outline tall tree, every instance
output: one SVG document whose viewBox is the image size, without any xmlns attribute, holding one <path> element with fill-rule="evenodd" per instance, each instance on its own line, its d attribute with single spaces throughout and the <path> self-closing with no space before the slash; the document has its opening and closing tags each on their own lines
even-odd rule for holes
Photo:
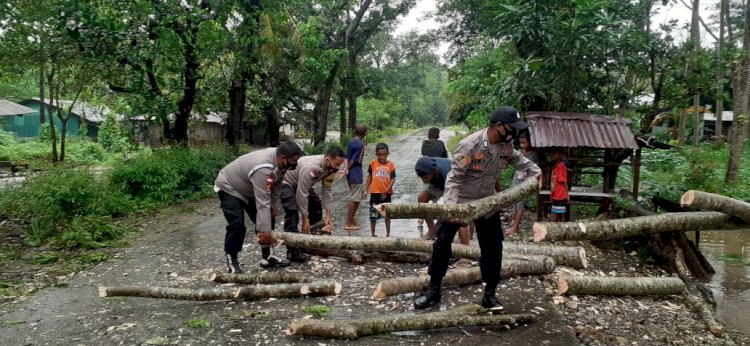
<svg viewBox="0 0 750 346">
<path fill-rule="evenodd" d="M 700 37 L 700 28 L 699 24 L 700 18 L 700 0 L 693 0 L 692 5 L 691 36 L 691 40 L 694 47 L 694 52 L 692 61 L 694 65 L 701 50 Z M 693 85 L 694 92 L 693 95 L 693 116 L 694 126 L 692 136 L 692 145 L 697 147 L 700 136 L 700 129 L 702 124 L 699 107 L 700 107 L 700 94 L 696 91 L 700 90 L 697 85 Z"/>
<path fill-rule="evenodd" d="M 748 117 L 750 106 L 750 30 L 746 30 L 750 27 L 750 0 L 745 1 L 744 16 L 744 23 L 743 46 L 742 57 L 737 67 L 733 69 L 733 86 L 734 94 L 733 103 L 734 119 L 729 140 L 729 154 L 725 181 L 735 183 L 739 181 L 740 175 L 740 164 L 745 144 L 747 140 L 749 122 Z"/>
<path fill-rule="evenodd" d="M 717 44 L 717 56 L 716 73 L 717 73 L 715 94 L 716 100 L 716 117 L 715 134 L 718 142 L 724 141 L 723 128 L 724 95 L 724 80 L 726 67 L 724 65 L 724 55 L 726 16 L 725 11 L 728 11 L 728 0 L 720 0 L 719 27 L 719 38 Z"/>
</svg>

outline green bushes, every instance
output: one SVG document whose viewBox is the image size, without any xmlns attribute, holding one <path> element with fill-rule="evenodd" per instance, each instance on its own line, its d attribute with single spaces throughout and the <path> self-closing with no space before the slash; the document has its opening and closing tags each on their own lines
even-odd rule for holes
<svg viewBox="0 0 750 346">
<path fill-rule="evenodd" d="M 0 218 L 17 219 L 27 224 L 26 244 L 33 246 L 46 244 L 65 249 L 91 249 L 110 246 L 128 231 L 113 222 L 112 218 L 160 205 L 172 204 L 212 193 L 213 181 L 221 168 L 236 157 L 226 146 L 212 146 L 197 149 L 177 148 L 158 150 L 154 152 L 144 152 L 132 159 L 114 165 L 111 171 L 99 176 L 87 168 L 56 167 L 28 179 L 21 187 L 0 189 Z"/>
<path fill-rule="evenodd" d="M 0 217 L 27 220 L 28 226 L 26 242 L 33 246 L 49 243 L 64 248 L 93 248 L 100 247 L 117 238 L 126 231 L 115 226 L 108 226 L 107 221 L 110 217 L 124 215 L 136 210 L 136 203 L 121 190 L 108 184 L 105 180 L 98 179 L 92 172 L 84 169 L 56 168 L 31 178 L 20 187 L 0 189 Z"/>
<path fill-rule="evenodd" d="M 198 149 L 176 148 L 155 151 L 151 154 L 140 155 L 126 162 L 122 162 L 115 165 L 108 176 L 113 184 L 121 186 L 134 198 L 147 204 L 161 204 L 199 197 L 211 193 L 214 180 L 220 169 L 235 158 L 228 146 L 211 146 Z"/>
</svg>

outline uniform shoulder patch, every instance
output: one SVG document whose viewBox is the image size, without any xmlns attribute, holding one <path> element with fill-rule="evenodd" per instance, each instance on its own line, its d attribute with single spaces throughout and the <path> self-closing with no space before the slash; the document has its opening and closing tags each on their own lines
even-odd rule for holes
<svg viewBox="0 0 750 346">
<path fill-rule="evenodd" d="M 266 191 L 270 191 L 272 189 L 275 177 L 275 175 L 273 174 L 268 174 L 266 177 L 265 187 Z"/>
<path fill-rule="evenodd" d="M 459 159 L 459 164 L 461 167 L 465 167 L 469 165 L 471 162 L 471 156 L 467 154 L 462 154 Z"/>
</svg>

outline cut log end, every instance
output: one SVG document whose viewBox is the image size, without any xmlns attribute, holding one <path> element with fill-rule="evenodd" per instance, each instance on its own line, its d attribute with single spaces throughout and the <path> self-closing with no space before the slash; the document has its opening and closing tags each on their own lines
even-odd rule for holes
<svg viewBox="0 0 750 346">
<path fill-rule="evenodd" d="M 569 287 L 568 284 L 566 280 L 568 276 L 567 274 L 562 274 L 559 276 L 558 283 L 557 294 L 559 295 L 563 295 L 567 292 Z"/>
<path fill-rule="evenodd" d="M 299 330 L 299 326 L 297 322 L 296 321 L 292 323 L 288 332 L 289 335 L 295 335 L 297 334 Z"/>
<path fill-rule="evenodd" d="M 308 295 L 311 291 L 308 285 L 302 285 L 300 289 L 300 293 L 303 295 Z"/>
<path fill-rule="evenodd" d="M 534 242 L 540 242 L 544 240 L 545 240 L 547 234 L 547 230 L 545 226 L 539 223 L 535 223 L 533 226 Z"/>
<path fill-rule="evenodd" d="M 107 293 L 108 288 L 105 286 L 100 286 L 98 287 L 99 297 L 106 297 L 108 296 Z"/>
<path fill-rule="evenodd" d="M 219 274 L 214 272 L 213 274 L 212 272 L 208 278 L 209 281 L 216 281 L 216 280 L 219 275 Z"/>
<path fill-rule="evenodd" d="M 695 191 L 693 190 L 689 190 L 682 195 L 680 202 L 682 206 L 690 206 L 693 202 L 695 198 Z"/>
<path fill-rule="evenodd" d="M 384 204 L 378 204 L 374 206 L 375 209 L 382 217 L 387 218 L 387 209 L 386 207 L 387 203 L 382 203 Z"/>
<path fill-rule="evenodd" d="M 339 295 L 341 291 L 342 287 L 342 284 L 337 282 L 336 282 L 334 286 L 335 287 L 334 290 L 335 295 Z"/>
<path fill-rule="evenodd" d="M 581 264 L 583 268 L 584 269 L 588 267 L 588 262 L 586 257 L 586 253 L 584 248 L 580 248 L 578 252 L 581 260 Z"/>
<path fill-rule="evenodd" d="M 382 289 L 382 283 L 378 283 L 378 284 L 372 295 L 372 299 L 377 300 L 382 300 L 386 298 L 387 298 L 387 294 L 384 293 Z"/>
</svg>

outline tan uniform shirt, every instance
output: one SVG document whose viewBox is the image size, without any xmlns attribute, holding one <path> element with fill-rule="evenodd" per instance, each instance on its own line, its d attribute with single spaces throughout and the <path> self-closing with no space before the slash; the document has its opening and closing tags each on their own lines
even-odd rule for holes
<svg viewBox="0 0 750 346">
<path fill-rule="evenodd" d="M 298 161 L 298 165 L 295 170 L 287 171 L 283 179 L 282 185 L 296 186 L 296 201 L 301 215 L 305 216 L 309 214 L 308 209 L 308 201 L 309 191 L 312 186 L 318 182 L 323 181 L 321 190 L 322 194 L 321 198 L 324 209 L 329 210 L 332 198 L 332 181 L 326 178 L 337 172 L 333 170 L 324 169 L 323 165 L 324 155 L 302 156 Z"/>
<path fill-rule="evenodd" d="M 278 199 L 278 192 L 285 172 L 276 166 L 276 148 L 266 148 L 243 155 L 231 162 L 220 171 L 214 183 L 216 189 L 223 191 L 249 204 L 249 199 L 255 199 L 257 213 L 256 218 L 256 229 L 260 232 L 271 231 L 272 218 L 271 213 L 271 206 L 275 204 Z"/>
<path fill-rule="evenodd" d="M 512 143 L 504 144 L 490 144 L 487 135 L 487 127 L 470 135 L 462 140 L 454 151 L 452 165 L 445 184 L 444 204 L 458 204 L 472 201 L 495 194 L 495 183 L 500 173 L 510 162 L 516 170 L 524 171 L 529 170 L 532 177 L 542 170 L 533 162 L 526 158 L 518 151 L 514 149 Z"/>
</svg>

